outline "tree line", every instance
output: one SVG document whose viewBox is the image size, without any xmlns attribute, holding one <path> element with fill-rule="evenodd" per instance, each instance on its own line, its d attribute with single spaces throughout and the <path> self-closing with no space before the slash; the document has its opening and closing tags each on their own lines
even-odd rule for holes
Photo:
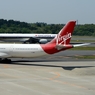
<svg viewBox="0 0 95 95">
<path fill-rule="evenodd" d="M 48 24 L 43 22 L 29 23 L 17 21 L 11 20 L 0 19 L 0 33 L 39 33 L 50 34 L 48 33 L 53 34 L 57 34 L 60 30 L 65 24 Z M 82 24 L 84 25 L 78 24 L 80 25 L 76 25 L 74 30 L 73 35 L 86 36 L 95 36 L 95 24 Z"/>
</svg>

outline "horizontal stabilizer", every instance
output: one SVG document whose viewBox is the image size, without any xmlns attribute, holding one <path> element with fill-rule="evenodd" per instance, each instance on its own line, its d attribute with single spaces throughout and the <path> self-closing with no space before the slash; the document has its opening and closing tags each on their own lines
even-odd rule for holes
<svg viewBox="0 0 95 95">
<path fill-rule="evenodd" d="M 73 45 L 73 47 L 77 47 L 81 46 L 90 45 L 92 43 L 85 43 L 81 44 L 77 44 Z"/>
<path fill-rule="evenodd" d="M 67 48 L 72 48 L 73 46 L 69 44 L 67 45 L 56 45 L 57 50 L 59 50 Z"/>
<path fill-rule="evenodd" d="M 90 45 L 92 43 L 82 43 L 84 44 L 80 44 L 70 45 L 72 44 L 64 45 L 56 45 L 57 50 L 59 50 L 67 48 L 71 48 L 83 46 Z"/>
</svg>

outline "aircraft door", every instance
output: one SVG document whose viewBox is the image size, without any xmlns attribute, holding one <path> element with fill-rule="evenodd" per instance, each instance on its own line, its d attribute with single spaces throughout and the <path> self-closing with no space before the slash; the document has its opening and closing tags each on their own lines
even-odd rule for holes
<svg viewBox="0 0 95 95">
<path fill-rule="evenodd" d="M 13 45 L 10 45 L 9 50 L 10 53 L 13 52 Z"/>
</svg>

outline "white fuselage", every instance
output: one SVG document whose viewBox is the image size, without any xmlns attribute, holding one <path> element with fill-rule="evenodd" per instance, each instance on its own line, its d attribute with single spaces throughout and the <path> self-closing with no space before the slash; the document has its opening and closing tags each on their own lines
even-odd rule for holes
<svg viewBox="0 0 95 95">
<path fill-rule="evenodd" d="M 4 55 L 3 53 L 8 54 L 4 56 L 1 57 L 6 58 L 11 57 L 16 58 L 20 58 L 18 57 L 22 58 L 26 58 L 37 57 L 45 55 L 46 55 L 48 54 L 44 52 L 44 51 L 39 44 L 0 44 L 0 53 Z"/>
<path fill-rule="evenodd" d="M 55 34 L 0 34 L 0 41 L 6 41 L 4 42 L 8 41 L 11 41 L 20 42 L 18 41 L 22 42 L 28 40 L 30 38 L 36 38 L 47 39 L 51 39 L 55 37 L 57 35 Z"/>
<path fill-rule="evenodd" d="M 18 37 L 27 37 L 25 38 L 31 37 L 35 37 L 33 38 L 38 37 L 47 37 L 45 38 L 50 37 L 54 37 L 58 34 L 13 34 L 15 33 L 11 34 L 6 34 L 8 33 L 4 34 L 0 33 L 0 37 L 2 38 L 5 37 L 9 38 L 7 37 L 11 38 L 9 37 L 15 37 L 13 38 Z"/>
</svg>

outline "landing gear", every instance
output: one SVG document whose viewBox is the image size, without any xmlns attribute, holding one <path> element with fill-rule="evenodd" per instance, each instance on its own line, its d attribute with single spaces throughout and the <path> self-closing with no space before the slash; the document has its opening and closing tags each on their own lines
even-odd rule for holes
<svg viewBox="0 0 95 95">
<path fill-rule="evenodd" d="M 1 59 L 0 57 L 0 62 L 5 63 L 10 63 L 11 61 L 11 59 L 6 59 L 8 58 Z"/>
</svg>

